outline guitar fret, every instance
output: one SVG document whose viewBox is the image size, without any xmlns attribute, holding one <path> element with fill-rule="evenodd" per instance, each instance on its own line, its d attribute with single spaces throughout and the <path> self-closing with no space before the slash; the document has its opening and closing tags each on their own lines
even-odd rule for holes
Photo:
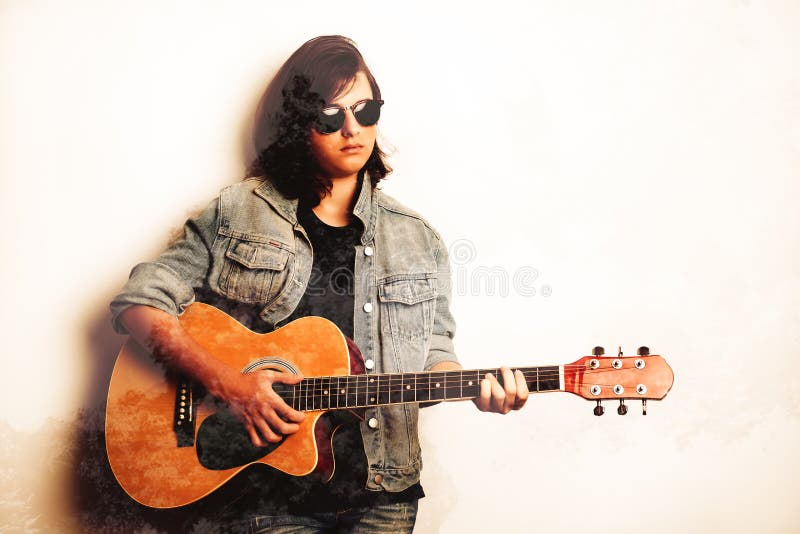
<svg viewBox="0 0 800 534">
<path fill-rule="evenodd" d="M 384 380 L 389 384 L 386 386 L 387 392 L 388 403 L 402 403 L 404 399 L 403 396 L 404 393 L 403 388 L 403 375 L 387 375 L 388 380 Z"/>
</svg>

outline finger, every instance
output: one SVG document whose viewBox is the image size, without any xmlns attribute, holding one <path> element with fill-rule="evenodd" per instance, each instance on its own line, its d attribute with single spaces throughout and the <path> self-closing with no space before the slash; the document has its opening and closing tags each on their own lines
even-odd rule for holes
<svg viewBox="0 0 800 534">
<path fill-rule="evenodd" d="M 288 384 L 296 384 L 300 382 L 304 377 L 301 373 L 296 374 L 285 372 L 279 372 L 274 374 L 272 378 L 272 382 L 276 382 Z"/>
<path fill-rule="evenodd" d="M 289 406 L 283 398 L 275 392 L 271 384 L 278 383 L 289 384 L 291 385 L 299 383 L 303 378 L 302 374 L 297 375 L 289 373 L 266 371 L 264 377 L 269 384 L 269 391 L 268 396 L 273 409 L 279 412 L 282 417 L 292 422 L 299 423 L 303 421 L 305 417 L 304 413 L 296 410 Z"/>
<path fill-rule="evenodd" d="M 300 411 L 295 410 L 289 406 L 281 400 L 275 407 L 275 411 L 279 413 L 281 417 L 292 423 L 296 423 L 298 424 L 303 422 L 305 418 L 305 413 Z"/>
<path fill-rule="evenodd" d="M 278 395 L 273 390 L 272 395 L 272 408 L 277 412 L 285 419 L 291 422 L 300 423 L 305 419 L 305 414 L 302 412 L 294 409 L 290 406 Z"/>
<path fill-rule="evenodd" d="M 284 436 L 295 432 L 299 429 L 299 425 L 285 421 L 274 411 L 267 411 L 264 415 L 264 417 L 273 431 L 280 436 Z"/>
<path fill-rule="evenodd" d="M 526 381 L 524 375 L 521 370 L 516 370 L 514 373 L 517 389 L 517 398 L 513 409 L 519 409 L 523 407 L 526 402 L 529 396 L 529 392 Z"/>
<path fill-rule="evenodd" d="M 503 387 L 505 395 L 503 406 L 503 413 L 506 413 L 511 410 L 516 402 L 517 397 L 516 382 L 513 374 L 510 368 L 504 366 L 500 368 L 503 378 Z"/>
<path fill-rule="evenodd" d="M 491 400 L 491 382 L 487 379 L 482 379 L 480 382 L 480 392 L 479 397 L 473 400 L 478 409 L 485 412 L 489 410 Z"/>
<path fill-rule="evenodd" d="M 272 429 L 263 418 L 255 418 L 254 422 L 256 427 L 260 433 L 268 442 L 275 443 L 281 441 L 282 437 L 275 433 Z"/>
<path fill-rule="evenodd" d="M 264 445 L 253 426 L 250 422 L 244 423 L 251 442 L 255 447 L 263 447 Z"/>
<path fill-rule="evenodd" d="M 489 379 L 491 383 L 492 397 L 491 396 L 492 404 L 492 411 L 499 413 L 505 413 L 503 411 L 506 394 L 503 388 L 499 383 L 494 376 L 490 375 Z"/>
</svg>

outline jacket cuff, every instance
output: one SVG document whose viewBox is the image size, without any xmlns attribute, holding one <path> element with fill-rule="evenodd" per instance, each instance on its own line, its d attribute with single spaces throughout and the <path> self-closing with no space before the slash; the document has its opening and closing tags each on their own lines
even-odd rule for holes
<svg viewBox="0 0 800 534">
<path fill-rule="evenodd" d="M 121 293 L 116 296 L 110 304 L 112 326 L 115 332 L 122 334 L 128 333 L 119 320 L 120 314 L 129 307 L 136 305 L 146 305 L 161 310 L 174 316 L 180 315 L 188 305 L 194 301 L 194 292 L 172 268 L 162 263 L 149 262 L 136 265 L 131 272 L 130 276 Z"/>
<path fill-rule="evenodd" d="M 434 366 L 441 362 L 447 361 L 459 363 L 458 359 L 454 352 L 452 339 L 448 335 L 434 334 L 431 337 L 430 347 L 423 371 L 429 371 Z"/>
</svg>

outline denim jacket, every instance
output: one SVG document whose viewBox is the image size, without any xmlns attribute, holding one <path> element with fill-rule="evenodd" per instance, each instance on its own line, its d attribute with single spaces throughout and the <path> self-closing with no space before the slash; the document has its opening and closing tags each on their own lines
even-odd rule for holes
<svg viewBox="0 0 800 534">
<path fill-rule="evenodd" d="M 132 305 L 145 304 L 178 316 L 201 290 L 256 307 L 259 317 L 272 329 L 291 314 L 305 292 L 312 268 L 312 246 L 296 215 L 297 201 L 284 198 L 269 180 L 249 179 L 222 189 L 219 197 L 197 216 L 186 222 L 184 238 L 173 244 L 154 261 L 135 266 L 122 292 L 111 302 L 112 322 L 116 331 L 125 333 L 118 319 L 120 312 Z M 457 361 L 452 344 L 456 324 L 450 312 L 450 270 L 446 247 L 440 236 L 423 218 L 373 186 L 364 178 L 353 212 L 365 227 L 356 251 L 354 282 L 354 338 L 367 363 L 367 373 L 413 372 L 427 370 L 441 361 Z M 410 404 L 368 408 L 361 429 L 369 469 L 366 489 L 399 492 L 418 481 L 422 464 L 418 433 L 418 405 Z"/>
</svg>

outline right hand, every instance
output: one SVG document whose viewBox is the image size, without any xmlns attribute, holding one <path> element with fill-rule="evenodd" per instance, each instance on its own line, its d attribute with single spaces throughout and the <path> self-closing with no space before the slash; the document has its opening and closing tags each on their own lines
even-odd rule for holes
<svg viewBox="0 0 800 534">
<path fill-rule="evenodd" d="M 222 399 L 236 417 L 242 421 L 254 446 L 259 447 L 267 446 L 265 442 L 277 443 L 286 435 L 296 432 L 306 416 L 301 412 L 293 409 L 273 390 L 272 383 L 296 384 L 302 380 L 302 375 L 264 370 L 245 374 L 237 373 L 237 377 L 231 377 L 223 387 Z"/>
</svg>

